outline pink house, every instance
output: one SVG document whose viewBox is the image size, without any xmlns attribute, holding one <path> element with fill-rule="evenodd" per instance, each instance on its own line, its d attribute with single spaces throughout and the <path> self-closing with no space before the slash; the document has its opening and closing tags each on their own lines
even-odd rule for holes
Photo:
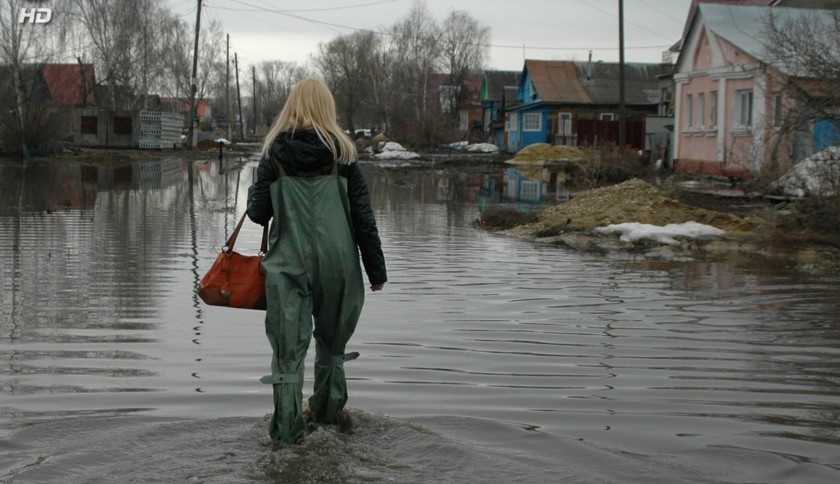
<svg viewBox="0 0 840 484">
<path fill-rule="evenodd" d="M 772 162 L 783 171 L 802 156 L 802 139 L 795 138 L 791 130 L 784 127 L 784 116 L 799 105 L 786 88 L 795 79 L 767 61 L 762 36 L 770 12 L 782 19 L 808 14 L 830 18 L 831 11 L 821 10 L 758 6 L 745 6 L 699 3 L 689 18 L 675 72 L 675 133 L 674 142 L 675 164 L 677 171 L 737 177 L 744 177 L 756 174 L 768 163 Z M 814 143 L 805 143 L 813 153 Z"/>
</svg>

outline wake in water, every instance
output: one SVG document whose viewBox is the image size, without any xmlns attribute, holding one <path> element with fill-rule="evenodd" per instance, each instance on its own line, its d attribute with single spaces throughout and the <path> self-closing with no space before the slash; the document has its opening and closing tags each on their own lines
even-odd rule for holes
<svg viewBox="0 0 840 484">
<path fill-rule="evenodd" d="M 119 480 L 125 482 L 186 482 L 229 483 L 273 481 L 288 483 L 331 482 L 454 482 L 468 478 L 480 481 L 532 482 L 548 480 L 551 466 L 548 461 L 538 464 L 503 450 L 495 451 L 447 438 L 421 426 L 387 417 L 351 409 L 353 427 L 347 432 L 323 428 L 311 434 L 299 445 L 282 445 L 267 438 L 268 416 L 261 418 L 227 418 L 189 421 L 148 417 L 115 417 L 77 418 L 36 424 L 22 428 L 0 443 L 0 482 L 83 482 Z"/>
<path fill-rule="evenodd" d="M 536 482 L 599 483 L 836 482 L 836 473 L 833 469 L 761 451 L 722 446 L 660 455 L 644 455 L 617 449 L 606 449 L 578 439 L 556 436 L 511 423 L 452 416 L 422 417 L 423 425 L 351 409 L 353 428 L 345 433 L 334 428 L 317 430 L 298 445 L 285 445 L 270 440 L 267 435 L 269 416 L 187 420 L 135 416 L 123 417 L 78 417 L 24 426 L 0 442 L 0 483 L 100 482 L 182 482 L 225 483 L 278 482 L 289 483 L 359 483 L 404 482 L 419 483 L 480 482 L 532 483 Z"/>
</svg>

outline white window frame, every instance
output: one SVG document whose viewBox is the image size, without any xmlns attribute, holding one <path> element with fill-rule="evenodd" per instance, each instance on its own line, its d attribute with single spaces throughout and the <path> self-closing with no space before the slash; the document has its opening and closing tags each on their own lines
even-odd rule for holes
<svg viewBox="0 0 840 484">
<path fill-rule="evenodd" d="M 461 131 L 468 131 L 470 127 L 469 126 L 469 112 L 466 110 L 459 110 L 459 122 Z"/>
<path fill-rule="evenodd" d="M 753 119 L 753 106 L 754 98 L 753 89 L 742 89 L 736 91 L 736 129 L 748 129 L 752 127 Z"/>
<path fill-rule="evenodd" d="M 559 112 L 558 117 L 557 134 L 564 135 L 570 135 L 572 131 L 571 126 L 572 112 Z"/>
<path fill-rule="evenodd" d="M 698 125 L 699 129 L 705 129 L 705 106 L 706 108 L 705 99 L 705 93 L 697 93 L 697 111 Z"/>
<path fill-rule="evenodd" d="M 542 131 L 542 113 L 538 112 L 528 112 L 523 114 L 523 131 L 530 132 L 535 132 Z"/>
<path fill-rule="evenodd" d="M 521 186 L 520 199 L 524 201 L 539 201 L 540 195 L 540 184 L 538 181 L 530 180 L 521 180 Z"/>
<path fill-rule="evenodd" d="M 615 114 L 610 112 L 606 112 L 604 113 L 600 113 L 599 118 L 602 121 L 614 121 L 615 119 Z"/>
<path fill-rule="evenodd" d="M 518 130 L 518 112 L 511 112 L 509 115 L 509 132 L 517 132 Z"/>
</svg>

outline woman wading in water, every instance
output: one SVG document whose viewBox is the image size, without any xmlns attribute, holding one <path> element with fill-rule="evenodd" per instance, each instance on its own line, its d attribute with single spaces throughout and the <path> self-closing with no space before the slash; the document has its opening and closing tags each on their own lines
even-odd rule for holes
<svg viewBox="0 0 840 484">
<path fill-rule="evenodd" d="M 260 380 L 273 385 L 274 412 L 270 425 L 270 438 L 288 443 L 297 443 L 306 435 L 307 425 L 302 409 L 302 390 L 305 356 L 313 335 L 316 342 L 313 395 L 308 399 L 310 423 L 317 427 L 336 423 L 348 399 L 344 367 L 346 345 L 356 326 L 365 299 L 359 252 L 372 290 L 381 290 L 387 280 L 385 263 L 367 186 L 359 167 L 354 144 L 337 125 L 334 97 L 322 82 L 309 79 L 296 84 L 265 140 L 255 182 L 248 190 L 248 216 L 262 226 L 271 221 L 268 251 L 263 260 L 266 277 L 267 308 L 265 321 L 266 333 L 273 352 L 270 375 Z"/>
</svg>

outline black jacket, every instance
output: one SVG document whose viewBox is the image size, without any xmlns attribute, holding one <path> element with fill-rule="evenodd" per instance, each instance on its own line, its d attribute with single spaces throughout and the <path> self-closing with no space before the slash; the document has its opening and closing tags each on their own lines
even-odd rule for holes
<svg viewBox="0 0 840 484">
<path fill-rule="evenodd" d="M 249 188 L 247 213 L 251 220 L 261 225 L 267 225 L 273 216 L 270 189 L 271 184 L 280 177 L 279 163 L 288 176 L 305 177 L 327 175 L 332 171 L 333 155 L 329 149 L 318 137 L 313 129 L 293 132 L 287 131 L 280 134 L 274 141 L 267 155 L 261 158 L 257 172 L 257 181 Z M 387 281 L 385 262 L 367 185 L 358 164 L 354 162 L 350 164 L 339 163 L 338 174 L 347 179 L 348 194 L 355 240 L 360 250 L 364 267 L 371 284 L 379 284 Z"/>
</svg>

